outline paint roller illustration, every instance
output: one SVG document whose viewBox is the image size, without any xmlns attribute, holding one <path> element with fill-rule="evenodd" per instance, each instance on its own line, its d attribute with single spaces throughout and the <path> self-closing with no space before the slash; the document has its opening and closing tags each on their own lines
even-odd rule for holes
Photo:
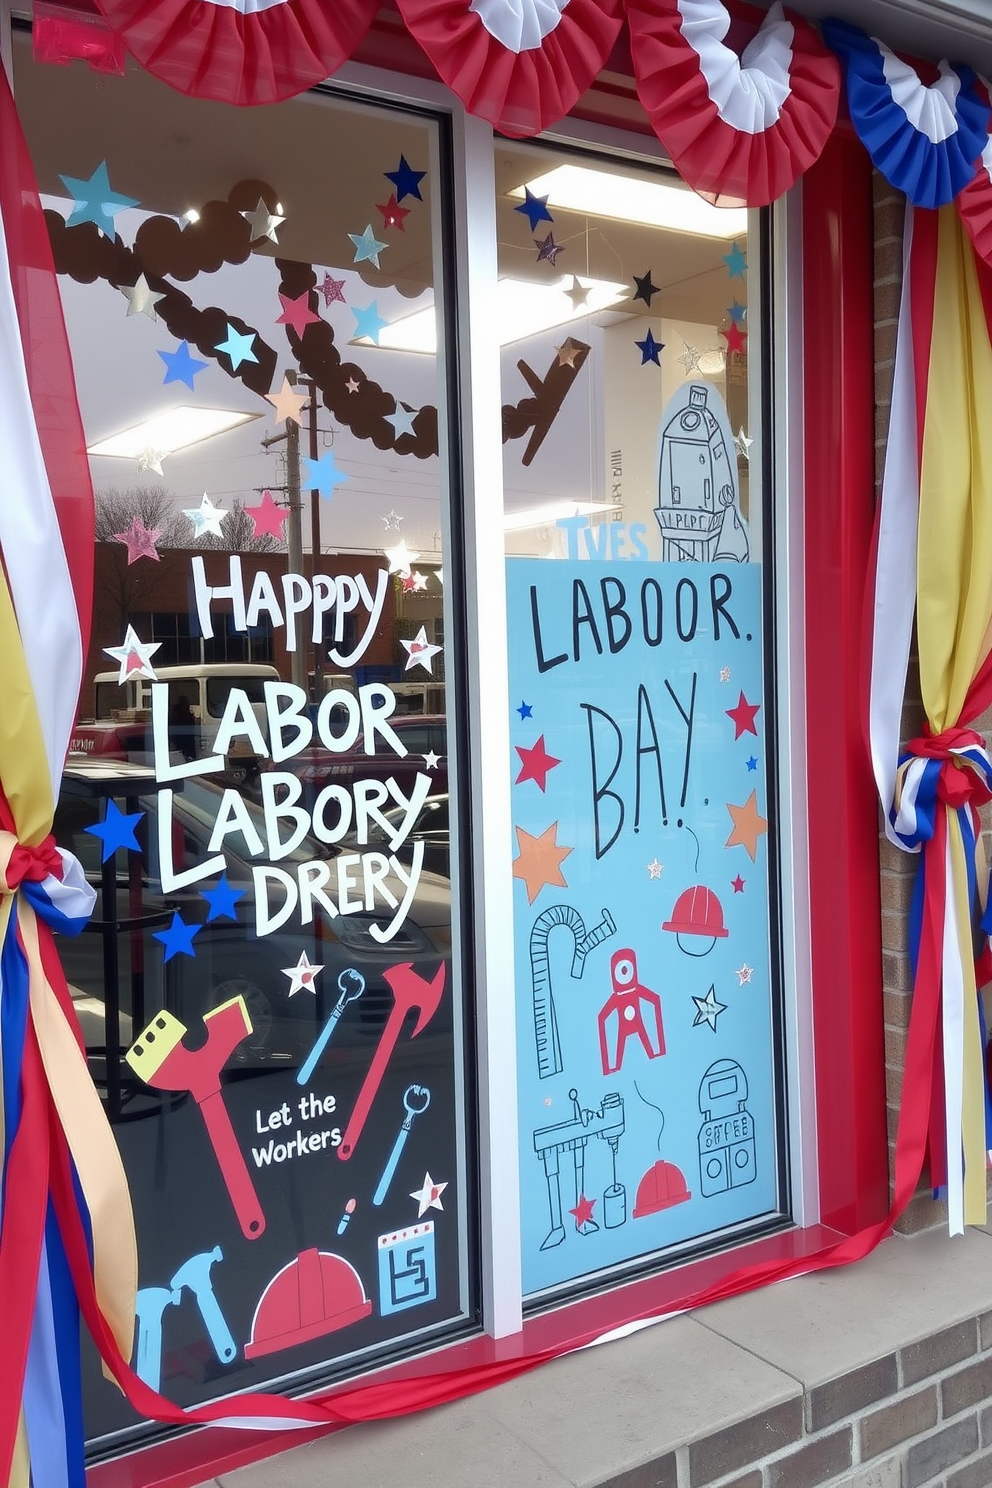
<svg viewBox="0 0 992 1488">
<path fill-rule="evenodd" d="M 189 1091 L 199 1109 L 242 1231 L 247 1239 L 259 1239 L 265 1228 L 265 1218 L 223 1099 L 220 1078 L 224 1065 L 237 1045 L 254 1030 L 243 995 L 238 996 L 205 1013 L 203 1020 L 207 1036 L 200 1048 L 190 1049 L 183 1044 L 188 1028 L 170 1012 L 162 1010 L 148 1025 L 126 1054 L 127 1063 L 148 1086 L 165 1091 Z"/>
<path fill-rule="evenodd" d="M 530 935 L 530 954 L 532 970 L 533 1014 L 540 1079 L 544 1079 L 561 1072 L 563 1068 L 555 1007 L 551 987 L 549 940 L 552 931 L 559 926 L 570 931 L 574 944 L 571 978 L 581 979 L 587 954 L 617 930 L 609 910 L 603 909 L 601 921 L 587 933 L 583 919 L 574 908 L 564 905 L 554 905 L 541 914 L 535 922 Z"/>
</svg>

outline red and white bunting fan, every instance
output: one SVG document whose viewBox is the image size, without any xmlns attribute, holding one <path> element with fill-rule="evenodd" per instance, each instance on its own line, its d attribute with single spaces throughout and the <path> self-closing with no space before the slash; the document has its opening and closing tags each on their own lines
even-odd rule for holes
<svg viewBox="0 0 992 1488">
<path fill-rule="evenodd" d="M 527 138 L 560 121 L 592 83 L 611 53 L 623 19 L 623 0 L 397 0 L 407 28 L 431 60 L 440 76 L 471 113 L 487 120 L 506 135 Z"/>
<path fill-rule="evenodd" d="M 836 121 L 840 87 L 839 64 L 807 20 L 773 3 L 754 37 L 740 54 L 724 41 L 732 21 L 722 0 L 628 0 L 627 11 L 638 94 L 654 129 L 686 182 L 703 195 L 763 207 L 781 196 L 820 155 Z"/>
<path fill-rule="evenodd" d="M 145 70 L 184 94 L 247 106 L 272 103 L 288 99 L 329 77 L 352 55 L 367 31 L 378 7 L 378 0 L 225 0 L 96 0 L 105 19 Z"/>
</svg>

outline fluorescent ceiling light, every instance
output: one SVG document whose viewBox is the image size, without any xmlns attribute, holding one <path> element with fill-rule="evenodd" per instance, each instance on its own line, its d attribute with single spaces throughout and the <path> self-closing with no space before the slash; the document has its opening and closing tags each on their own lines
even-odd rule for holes
<svg viewBox="0 0 992 1488">
<path fill-rule="evenodd" d="M 747 209 L 714 207 L 687 188 L 613 174 L 574 165 L 562 165 L 526 184 L 535 196 L 548 197 L 548 205 L 557 209 L 580 212 L 591 217 L 601 217 L 712 238 L 729 239 L 745 234 L 747 226 Z M 509 193 L 513 197 L 523 200 L 526 189 L 522 185 Z"/>
<path fill-rule="evenodd" d="M 609 503 L 583 503 L 564 500 L 537 507 L 506 513 L 504 517 L 504 530 L 513 531 L 552 525 L 560 519 L 593 514 L 613 509 Z"/>
<path fill-rule="evenodd" d="M 135 459 L 152 449 L 161 456 L 168 455 L 258 418 L 261 414 L 190 406 L 176 406 L 154 415 L 138 424 L 89 446 L 87 454 Z"/>
<path fill-rule="evenodd" d="M 507 277 L 497 281 L 496 314 L 500 332 L 500 344 L 505 345 L 607 309 L 628 298 L 630 291 L 628 285 L 577 275 L 580 285 L 588 291 L 586 303 L 577 307 L 563 291 L 572 286 L 573 274 L 568 274 L 550 283 L 535 282 Z M 392 322 L 380 332 L 378 343 L 380 348 L 436 354 L 436 322 L 434 306 L 429 306 L 410 315 Z M 358 338 L 352 344 L 373 345 L 369 338 Z"/>
</svg>

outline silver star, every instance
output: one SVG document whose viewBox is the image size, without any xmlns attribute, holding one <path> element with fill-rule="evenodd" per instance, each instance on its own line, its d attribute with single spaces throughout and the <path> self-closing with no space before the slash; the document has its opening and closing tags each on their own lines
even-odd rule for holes
<svg viewBox="0 0 992 1488">
<path fill-rule="evenodd" d="M 430 751 L 423 756 L 426 770 L 431 771 L 435 770 L 439 764 L 440 756 L 433 751 Z"/>
<path fill-rule="evenodd" d="M 224 536 L 222 524 L 227 512 L 214 506 L 208 495 L 204 493 L 199 508 L 183 509 L 183 514 L 187 516 L 193 527 L 195 536 L 199 537 L 208 534 L 222 538 Z"/>
<path fill-rule="evenodd" d="M 697 1009 L 693 1022 L 693 1028 L 706 1022 L 715 1033 L 718 1015 L 726 1010 L 726 1005 L 719 1003 L 715 996 L 715 988 L 712 984 L 705 998 L 691 997 Z"/>
<path fill-rule="evenodd" d="M 403 520 L 403 517 L 395 512 L 395 510 L 391 510 L 390 512 L 380 517 L 386 531 L 394 530 L 398 531 Z"/>
<path fill-rule="evenodd" d="M 153 472 L 163 477 L 162 461 L 167 453 L 148 447 L 137 457 L 137 472 Z"/>
<path fill-rule="evenodd" d="M 653 861 L 647 865 L 647 870 L 651 879 L 659 879 L 663 870 L 663 866 L 656 856 Z"/>
<path fill-rule="evenodd" d="M 699 358 L 701 354 L 697 348 L 689 344 L 682 337 L 683 353 L 675 359 L 684 369 L 687 376 L 693 372 L 699 370 Z"/>
<path fill-rule="evenodd" d="M 278 244 L 276 229 L 287 219 L 283 216 L 271 213 L 261 196 L 252 212 L 244 211 L 240 213 L 249 223 L 252 229 L 251 243 L 266 239 Z"/>
<path fill-rule="evenodd" d="M 164 292 L 152 291 L 143 272 L 133 286 L 119 286 L 121 292 L 129 301 L 127 317 L 137 314 L 143 314 L 153 321 L 158 319 L 155 307 L 165 296 Z"/>
<path fill-rule="evenodd" d="M 571 300 L 574 312 L 587 305 L 591 287 L 582 285 L 578 277 L 573 274 L 571 288 L 563 289 L 563 293 Z"/>
<path fill-rule="evenodd" d="M 750 458 L 750 449 L 754 439 L 747 437 L 742 426 L 734 440 L 734 443 L 739 455 L 749 462 Z"/>
</svg>

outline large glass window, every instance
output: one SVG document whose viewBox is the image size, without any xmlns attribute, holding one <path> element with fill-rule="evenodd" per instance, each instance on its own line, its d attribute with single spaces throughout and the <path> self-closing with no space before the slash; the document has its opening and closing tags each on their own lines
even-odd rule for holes
<svg viewBox="0 0 992 1488">
<path fill-rule="evenodd" d="M 270 1383 L 301 1390 L 383 1352 L 422 1345 L 470 1316 L 457 854 L 448 796 L 456 791 L 457 571 L 446 586 L 452 551 L 441 315 L 448 190 L 439 122 L 325 95 L 252 112 L 184 99 L 132 67 L 119 78 L 33 65 L 25 36 L 16 37 L 16 94 L 48 214 L 96 490 L 95 613 L 80 710 L 58 809 L 56 837 L 79 856 L 100 897 L 92 926 L 62 951 L 93 1068 L 120 1146 L 133 1194 L 139 1253 L 137 1372 L 182 1405 Z M 86 1376 L 89 1436 L 108 1444 L 140 1428 L 92 1360 Z"/>
</svg>

